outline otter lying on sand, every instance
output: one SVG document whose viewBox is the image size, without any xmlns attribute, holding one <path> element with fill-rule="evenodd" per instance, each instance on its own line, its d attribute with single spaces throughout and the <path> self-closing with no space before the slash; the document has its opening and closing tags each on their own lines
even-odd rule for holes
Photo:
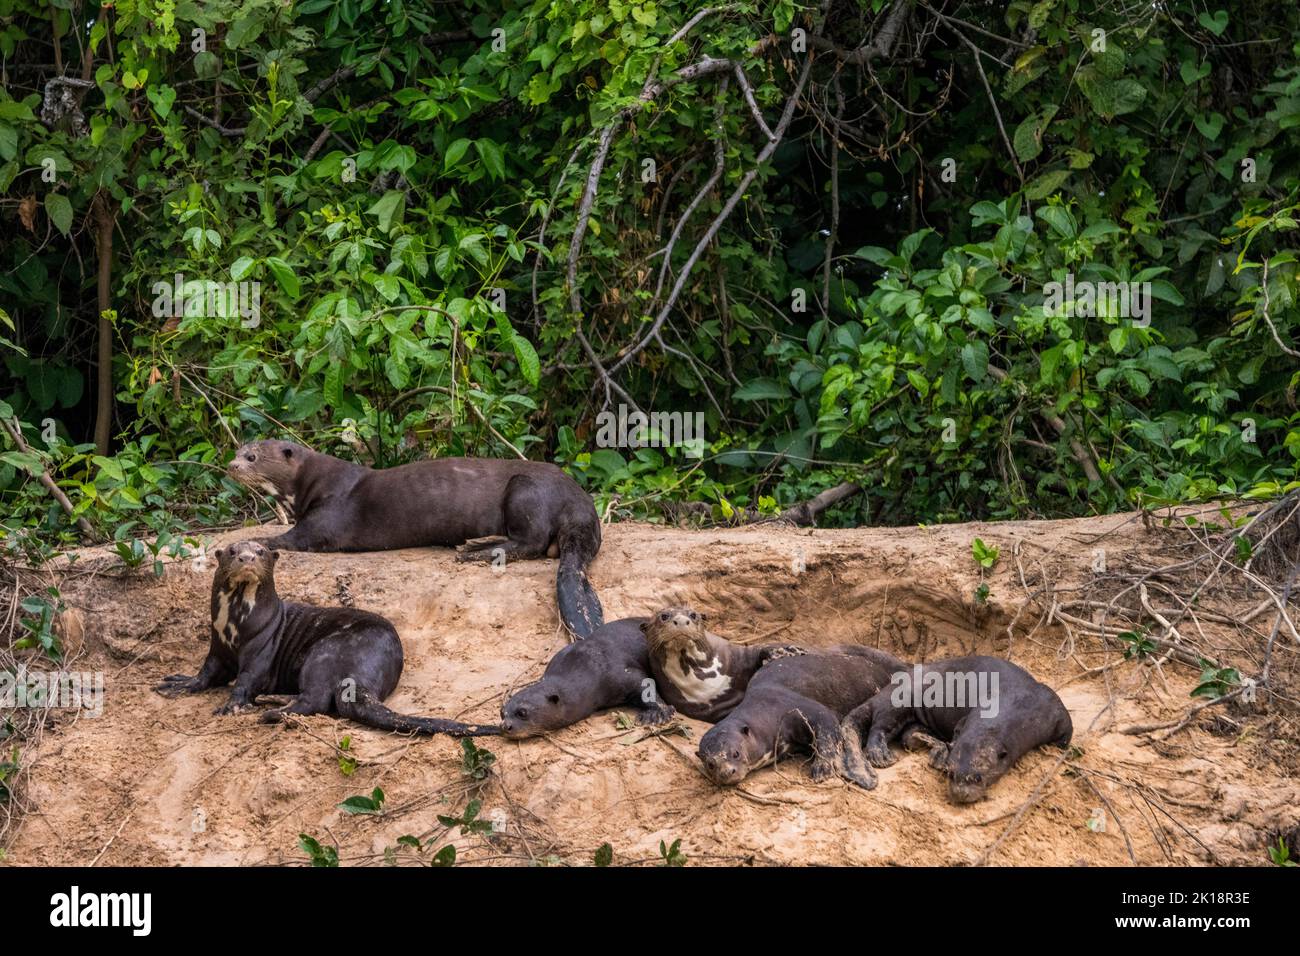
<svg viewBox="0 0 1300 956">
<path fill-rule="evenodd" d="M 250 707 L 261 694 L 296 694 L 291 704 L 263 713 L 262 722 L 278 722 L 287 714 L 336 714 L 376 728 L 410 733 L 473 736 L 496 734 L 499 727 L 466 724 L 451 720 L 396 714 L 380 702 L 394 690 L 403 668 L 403 649 L 393 624 L 376 614 L 348 608 L 327 608 L 282 601 L 276 592 L 273 570 L 279 555 L 257 542 L 245 541 L 211 552 L 218 562 L 211 595 L 211 640 L 208 654 L 197 676 L 171 675 L 154 689 L 167 696 L 198 692 L 235 682 L 229 699 L 215 713 L 232 715 Z"/>
<path fill-rule="evenodd" d="M 950 798 L 957 803 L 975 802 L 1028 751 L 1044 744 L 1067 747 L 1072 737 L 1072 718 L 1057 694 L 1023 669 L 1006 660 L 984 656 L 970 656 L 921 665 L 899 673 L 893 682 L 848 714 L 843 723 L 847 760 L 861 762 L 861 731 L 867 728 L 866 759 L 875 767 L 890 766 L 895 760 L 888 743 L 900 737 L 906 746 L 931 745 L 931 764 L 948 775 Z"/>
<path fill-rule="evenodd" d="M 640 627 L 646 618 L 628 618 L 608 623 L 596 629 L 591 636 L 565 646 L 550 660 L 541 679 L 512 695 L 501 707 L 502 735 L 511 738 L 524 738 L 569 726 L 603 709 L 627 705 L 635 709 L 641 724 L 659 724 L 671 719 L 674 711 L 657 698 L 648 668 L 646 643 Z"/>
<path fill-rule="evenodd" d="M 265 542 L 269 547 L 297 551 L 369 551 L 436 545 L 460 545 L 458 561 L 516 560 L 558 557 L 557 601 L 562 621 L 576 637 L 586 637 L 603 622 L 601 604 L 585 573 L 601 545 L 601 528 L 591 496 L 554 464 L 514 460 L 451 458 L 422 461 L 379 471 L 316 452 L 292 442 L 268 440 L 241 445 L 227 469 L 241 484 L 273 494 L 291 513 L 296 523 L 289 531 Z"/>
<path fill-rule="evenodd" d="M 809 772 L 818 782 L 838 773 L 867 790 L 876 786 L 876 774 L 859 761 L 855 764 L 846 763 L 840 723 L 845 714 L 889 683 L 891 675 L 906 666 L 887 652 L 857 645 L 839 645 L 825 649 L 810 650 L 801 655 L 781 658 L 762 666 L 749 682 L 747 692 L 737 707 L 701 739 L 698 750 L 706 776 L 721 785 L 736 785 L 750 772 L 794 751 L 810 751 L 814 757 Z"/>
</svg>

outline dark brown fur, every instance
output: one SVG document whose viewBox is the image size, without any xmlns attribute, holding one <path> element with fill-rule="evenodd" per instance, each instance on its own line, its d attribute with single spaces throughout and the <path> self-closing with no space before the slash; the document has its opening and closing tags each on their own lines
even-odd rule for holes
<svg viewBox="0 0 1300 956">
<path fill-rule="evenodd" d="M 887 686 L 845 717 L 843 725 L 847 759 L 860 761 L 861 732 L 869 727 L 865 757 L 875 767 L 889 766 L 895 759 L 889 748 L 890 741 L 901 739 L 906 746 L 930 745 L 932 765 L 949 775 L 950 798 L 957 803 L 969 803 L 984 798 L 989 787 L 1003 776 L 1026 752 L 1040 745 L 1068 746 L 1072 736 L 1072 718 L 1057 694 L 1023 669 L 1001 658 L 969 656 L 919 666 L 922 682 L 918 684 L 912 669 L 898 675 L 898 686 Z M 963 699 L 966 686 L 980 687 L 979 676 L 984 675 L 983 687 L 993 690 L 992 674 L 997 674 L 996 701 L 939 700 L 933 705 L 917 703 L 907 688 L 922 689 L 927 678 L 940 680 L 948 674 L 962 677 Z"/>
<path fill-rule="evenodd" d="M 838 773 L 867 790 L 876 786 L 876 775 L 867 767 L 845 763 L 840 721 L 862 700 L 873 695 L 906 665 L 886 652 L 857 645 L 840 645 L 775 660 L 760 668 L 750 681 L 744 699 L 729 715 L 702 737 L 698 750 L 706 776 L 721 785 L 736 785 L 751 771 L 794 751 L 812 752 L 811 773 L 818 782 Z"/>
<path fill-rule="evenodd" d="M 659 724 L 670 720 L 674 712 L 657 698 L 648 670 L 646 643 L 640 630 L 645 618 L 628 618 L 604 624 L 588 638 L 566 645 L 549 662 L 541 678 L 511 696 L 501 707 L 502 732 L 505 737 L 523 738 L 542 734 L 571 725 L 602 709 L 625 706 L 633 710 L 641 724 Z"/>
<path fill-rule="evenodd" d="M 291 512 L 296 523 L 289 531 L 265 542 L 269 547 L 297 551 L 371 551 L 434 545 L 459 546 L 457 560 L 493 562 L 558 557 L 557 599 L 563 623 L 578 637 L 587 637 L 604 620 L 600 602 L 585 573 L 601 544 L 601 527 L 590 496 L 556 465 L 534 461 L 458 458 L 437 459 L 377 470 L 321 454 L 289 441 L 251 442 L 238 448 L 228 472 L 244 485 L 272 494 Z"/>
<path fill-rule="evenodd" d="M 396 687 L 403 665 L 403 649 L 393 624 L 376 614 L 349 608 L 327 608 L 282 601 L 275 590 L 274 568 L 279 555 L 258 542 L 244 541 L 212 552 L 218 563 L 211 595 L 211 636 L 209 652 L 197 676 L 171 675 L 154 689 L 168 696 L 200 692 L 235 682 L 229 699 L 215 713 L 234 714 L 251 707 L 262 694 L 296 694 L 291 704 L 262 714 L 263 722 L 278 722 L 287 714 L 337 714 L 380 729 L 423 734 L 446 733 L 463 737 L 498 733 L 498 727 L 470 725 L 450 720 L 396 714 L 381 703 Z"/>
</svg>

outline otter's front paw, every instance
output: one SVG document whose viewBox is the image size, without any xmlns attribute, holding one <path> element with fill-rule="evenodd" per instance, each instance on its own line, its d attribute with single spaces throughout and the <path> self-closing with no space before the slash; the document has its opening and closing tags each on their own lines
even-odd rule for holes
<svg viewBox="0 0 1300 956">
<path fill-rule="evenodd" d="M 252 709 L 252 704 L 244 701 L 238 701 L 233 698 L 214 710 L 214 715 L 222 716 L 237 715 L 248 711 Z"/>
<path fill-rule="evenodd" d="M 949 760 L 950 752 L 949 745 L 944 743 L 938 743 L 930 749 L 929 756 L 929 762 L 931 767 L 940 771 L 946 772 L 949 767 Z"/>
<path fill-rule="evenodd" d="M 764 649 L 759 655 L 759 667 L 763 666 L 773 661 L 788 657 L 800 656 L 806 653 L 805 649 L 797 645 L 780 645 Z"/>
<path fill-rule="evenodd" d="M 873 767 L 882 768 L 891 766 L 896 762 L 897 758 L 886 743 L 869 743 L 865 750 L 866 759 Z"/>
<path fill-rule="evenodd" d="M 856 731 L 851 736 L 847 735 L 843 750 L 841 774 L 845 779 L 864 789 L 870 790 L 875 788 L 877 784 L 877 776 L 873 769 L 866 764 L 861 748 L 857 743 L 857 736 Z"/>
<path fill-rule="evenodd" d="M 836 776 L 836 770 L 835 761 L 823 756 L 818 756 L 813 759 L 809 769 L 810 775 L 814 782 L 820 783 Z"/>
<path fill-rule="evenodd" d="M 662 702 L 645 706 L 637 715 L 637 722 L 642 725 L 651 726 L 663 724 L 673 719 L 676 714 L 675 708 Z"/>
<path fill-rule="evenodd" d="M 206 689 L 197 676 L 177 674 L 165 677 L 162 682 L 153 687 L 154 691 L 164 696 L 173 697 L 183 694 L 196 693 Z"/>
<path fill-rule="evenodd" d="M 931 750 L 935 747 L 947 746 L 944 742 L 915 726 L 902 733 L 901 744 L 909 751 Z"/>
<path fill-rule="evenodd" d="M 847 763 L 842 769 L 843 775 L 848 781 L 865 790 L 872 790 L 876 788 L 878 781 L 877 775 L 871 768 L 860 765 L 851 765 Z"/>
</svg>

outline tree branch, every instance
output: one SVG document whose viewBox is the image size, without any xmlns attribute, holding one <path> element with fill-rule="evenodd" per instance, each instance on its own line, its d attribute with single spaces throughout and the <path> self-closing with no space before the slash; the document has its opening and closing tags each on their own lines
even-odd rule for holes
<svg viewBox="0 0 1300 956">
<path fill-rule="evenodd" d="M 55 482 L 46 469 L 42 469 L 38 479 L 50 494 L 70 517 L 74 515 L 74 507 L 63 491 Z M 26 443 L 21 431 L 21 427 L 17 422 L 6 419 L 0 419 L 21 452 L 31 453 L 31 449 Z M 94 530 L 85 518 L 79 516 L 74 519 L 81 531 L 89 538 L 94 538 Z"/>
</svg>

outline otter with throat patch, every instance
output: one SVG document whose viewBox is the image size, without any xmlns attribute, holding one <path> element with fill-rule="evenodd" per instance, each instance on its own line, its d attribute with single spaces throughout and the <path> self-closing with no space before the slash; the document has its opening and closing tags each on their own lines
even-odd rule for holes
<svg viewBox="0 0 1300 956">
<path fill-rule="evenodd" d="M 601 526 L 591 497 L 556 465 L 542 462 L 469 458 L 434 459 L 378 470 L 322 454 L 288 441 L 265 440 L 241 445 L 228 467 L 229 474 L 243 485 L 271 494 L 290 511 L 296 524 L 287 532 L 265 542 L 269 547 L 297 551 L 369 551 L 428 546 L 458 546 L 457 560 L 492 562 L 559 557 L 555 592 L 562 621 L 576 637 L 586 637 L 604 621 L 600 602 L 585 573 L 601 545 Z"/>
<path fill-rule="evenodd" d="M 867 728 L 865 757 L 874 767 L 886 767 L 896 762 L 888 744 L 899 738 L 909 750 L 929 745 L 931 765 L 948 775 L 950 800 L 960 804 L 975 802 L 1027 752 L 1041 745 L 1068 746 L 1072 737 L 1072 718 L 1057 694 L 1020 667 L 1001 658 L 970 656 L 922 665 L 898 673 L 892 683 L 848 714 L 843 723 L 847 760 L 862 762 L 861 734 Z"/>
<path fill-rule="evenodd" d="M 840 722 L 863 699 L 875 694 L 905 664 L 886 652 L 858 645 L 838 645 L 824 649 L 811 649 L 801 655 L 774 660 L 761 667 L 750 680 L 746 694 L 735 709 L 702 737 L 697 750 L 706 776 L 719 785 L 738 785 L 750 772 L 792 752 L 812 752 L 810 772 L 816 782 L 838 774 L 867 790 L 876 787 L 876 774 L 867 766 L 846 761 Z"/>
<path fill-rule="evenodd" d="M 705 627 L 706 615 L 688 607 L 668 606 L 653 615 L 641 626 L 647 645 L 650 672 L 665 703 L 688 717 L 715 723 L 732 711 L 742 700 L 751 679 L 761 666 L 776 658 L 804 653 L 803 649 L 794 645 L 747 646 L 733 643 L 709 632 Z"/>
<path fill-rule="evenodd" d="M 273 570 L 279 555 L 258 542 L 244 541 L 211 552 L 218 562 L 211 595 L 211 640 L 208 654 L 197 676 L 171 675 L 154 689 L 167 696 L 196 693 L 235 682 L 230 697 L 215 713 L 234 714 L 251 707 L 261 694 L 296 694 L 291 704 L 263 713 L 262 722 L 277 723 L 287 714 L 336 714 L 379 729 L 409 733 L 478 736 L 498 733 L 500 728 L 461 723 L 451 720 L 397 714 L 381 703 L 397 685 L 403 666 L 403 648 L 393 624 L 376 614 L 349 608 L 327 608 L 282 601 L 276 592 Z"/>
</svg>

